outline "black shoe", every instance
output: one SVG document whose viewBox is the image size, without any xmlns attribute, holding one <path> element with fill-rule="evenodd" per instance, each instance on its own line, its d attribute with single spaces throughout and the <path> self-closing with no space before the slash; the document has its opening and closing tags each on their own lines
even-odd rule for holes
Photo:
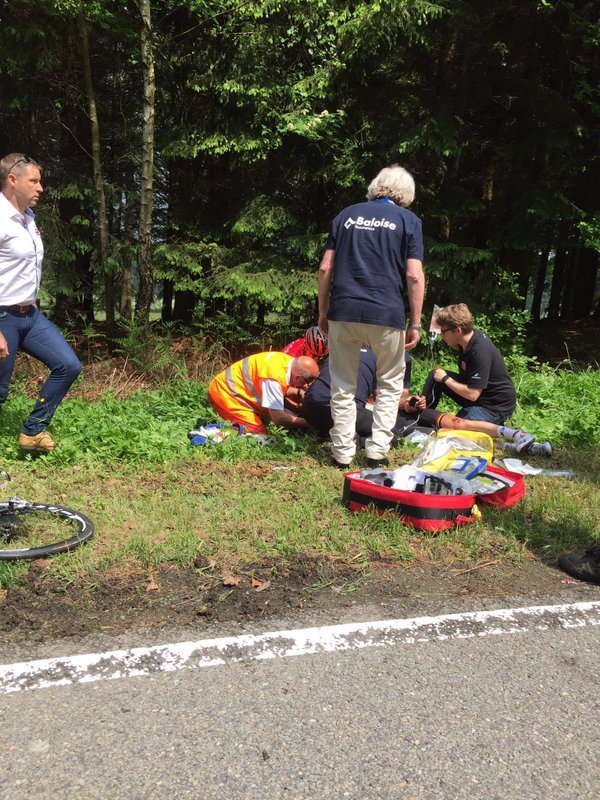
<svg viewBox="0 0 600 800">
<path fill-rule="evenodd" d="M 334 467 L 341 470 L 346 471 L 350 469 L 350 463 L 343 463 L 338 461 L 334 458 L 332 458 L 330 463 Z"/>
<path fill-rule="evenodd" d="M 579 556 L 575 555 L 563 555 L 558 558 L 558 567 L 570 575 L 580 580 L 597 583 L 600 583 L 600 546 L 595 546 L 585 551 L 584 555 Z"/>
<path fill-rule="evenodd" d="M 371 468 L 384 468 L 389 466 L 389 461 L 387 457 L 385 457 L 378 459 L 368 458 L 367 459 L 367 465 Z"/>
</svg>

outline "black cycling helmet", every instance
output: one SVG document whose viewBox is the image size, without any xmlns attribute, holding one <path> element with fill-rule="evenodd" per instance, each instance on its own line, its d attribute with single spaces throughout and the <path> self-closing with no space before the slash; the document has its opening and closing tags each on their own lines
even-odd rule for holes
<svg viewBox="0 0 600 800">
<path fill-rule="evenodd" d="M 314 358 L 319 358 L 328 354 L 328 339 L 317 326 L 311 326 L 306 332 L 305 336 L 306 348 L 310 356 Z"/>
</svg>

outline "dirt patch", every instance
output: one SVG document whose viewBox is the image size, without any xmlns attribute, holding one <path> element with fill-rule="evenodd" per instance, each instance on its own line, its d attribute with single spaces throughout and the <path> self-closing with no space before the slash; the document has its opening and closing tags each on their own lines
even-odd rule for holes
<svg viewBox="0 0 600 800">
<path fill-rule="evenodd" d="M 49 578 L 43 562 L 34 563 L 21 584 L 9 590 L 0 606 L 0 644 L 87 635 L 93 633 L 116 633 L 134 629 L 189 625 L 201 622 L 247 622 L 285 616 L 292 612 L 338 610 L 358 605 L 396 606 L 400 603 L 408 610 L 413 606 L 456 598 L 461 599 L 510 595 L 530 596 L 556 593 L 574 588 L 569 580 L 553 566 L 532 560 L 519 565 L 500 565 L 492 562 L 439 565 L 424 564 L 407 568 L 391 563 L 371 564 L 367 570 L 354 568 L 320 556 L 301 556 L 284 563 L 255 564 L 234 575 L 223 575 L 207 562 L 199 560 L 194 568 L 167 568 L 145 575 L 99 575 L 83 584 L 60 588 Z"/>
</svg>

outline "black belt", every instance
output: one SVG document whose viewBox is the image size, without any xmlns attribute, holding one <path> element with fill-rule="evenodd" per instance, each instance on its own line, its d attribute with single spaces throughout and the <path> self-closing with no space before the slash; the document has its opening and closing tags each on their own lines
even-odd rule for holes
<svg viewBox="0 0 600 800">
<path fill-rule="evenodd" d="M 26 305 L 16 305 L 5 307 L 0 307 L 0 311 L 7 311 L 14 312 L 22 314 L 26 314 L 37 306 L 34 304 L 28 304 Z"/>
</svg>

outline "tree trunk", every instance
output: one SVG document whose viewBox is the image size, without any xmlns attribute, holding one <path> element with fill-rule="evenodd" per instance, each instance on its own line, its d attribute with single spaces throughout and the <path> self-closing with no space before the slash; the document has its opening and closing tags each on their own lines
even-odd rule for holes
<svg viewBox="0 0 600 800">
<path fill-rule="evenodd" d="M 54 307 L 50 319 L 60 326 L 83 328 L 78 318 L 83 321 L 86 326 L 94 322 L 93 295 L 93 274 L 91 264 L 91 252 L 79 252 L 75 254 L 74 267 L 80 281 L 80 285 L 76 292 L 61 292 L 56 294 Z"/>
<path fill-rule="evenodd" d="M 174 294 L 174 305 L 172 315 L 172 321 L 187 326 L 191 325 L 197 301 L 196 294 L 190 290 L 177 290 Z"/>
<path fill-rule="evenodd" d="M 436 96 L 439 98 L 445 97 L 448 93 L 455 68 L 455 62 L 457 50 L 458 33 L 456 29 L 452 29 L 446 36 L 442 44 L 438 57 L 435 78 L 435 84 Z"/>
<path fill-rule="evenodd" d="M 593 309 L 596 283 L 597 279 L 599 252 L 590 248 L 579 248 L 579 256 L 576 267 L 573 271 L 573 287 L 571 307 L 572 319 L 582 319 L 591 315 Z"/>
<path fill-rule="evenodd" d="M 136 306 L 136 321 L 144 325 L 148 325 L 154 286 L 152 263 L 152 222 L 153 200 L 154 144 L 155 110 L 155 84 L 154 59 L 152 37 L 151 0 L 140 0 L 139 5 L 141 20 L 141 57 L 143 73 L 143 98 L 142 168 L 140 194 L 140 212 L 138 246 L 138 260 L 139 282 Z"/>
<path fill-rule="evenodd" d="M 133 235 L 133 204 L 126 195 L 123 210 L 123 249 L 121 279 L 120 296 L 120 317 L 125 320 L 131 320 L 132 316 L 132 278 L 133 272 L 132 257 Z"/>
<path fill-rule="evenodd" d="M 540 255 L 538 263 L 535 286 L 533 292 L 531 311 L 532 320 L 536 323 L 540 321 L 541 317 L 541 305 L 543 297 L 545 285 L 547 267 L 549 255 L 549 250 L 547 247 Z"/>
<path fill-rule="evenodd" d="M 99 246 L 98 253 L 98 266 L 100 271 L 104 273 L 105 283 L 105 302 L 107 333 L 113 336 L 115 325 L 115 314 L 114 277 L 109 271 L 104 272 L 108 251 L 108 225 L 102 168 L 100 130 L 92 77 L 87 24 L 84 14 L 82 0 L 78 1 L 78 27 L 84 78 L 91 132 L 92 154 L 97 218 L 96 222 Z"/>
<path fill-rule="evenodd" d="M 534 263 L 534 258 L 533 253 L 527 250 L 517 250 L 512 252 L 512 260 L 511 271 L 517 276 L 518 294 L 526 300 L 527 291 Z"/>
<path fill-rule="evenodd" d="M 565 265 L 567 258 L 567 254 L 565 250 L 561 248 L 555 254 L 553 270 L 551 291 L 548 312 L 548 318 L 552 320 L 557 321 L 560 317 L 561 303 L 564 284 Z"/>
<path fill-rule="evenodd" d="M 173 281 L 169 279 L 163 279 L 163 296 L 161 318 L 162 322 L 171 322 L 173 314 L 172 308 L 174 291 L 173 290 Z"/>
</svg>

